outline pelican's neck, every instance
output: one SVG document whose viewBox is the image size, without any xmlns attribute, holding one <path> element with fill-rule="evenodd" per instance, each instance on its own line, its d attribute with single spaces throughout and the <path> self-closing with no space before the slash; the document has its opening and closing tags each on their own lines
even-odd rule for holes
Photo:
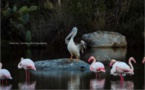
<svg viewBox="0 0 145 90">
<path fill-rule="evenodd" d="M 75 35 L 74 34 L 71 38 L 71 40 L 74 40 Z"/>
<path fill-rule="evenodd" d="M 75 38 L 74 34 L 70 39 L 71 40 L 69 41 L 74 43 L 74 36 Z"/>
</svg>

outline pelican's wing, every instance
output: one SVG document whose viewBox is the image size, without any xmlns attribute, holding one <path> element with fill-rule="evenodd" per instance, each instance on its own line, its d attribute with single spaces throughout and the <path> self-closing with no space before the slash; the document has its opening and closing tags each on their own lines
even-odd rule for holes
<svg viewBox="0 0 145 90">
<path fill-rule="evenodd" d="M 86 47 L 86 43 L 82 40 L 81 39 L 81 43 L 77 45 L 78 49 L 81 50 L 82 53 L 84 53 L 84 49 L 88 48 Z"/>
</svg>

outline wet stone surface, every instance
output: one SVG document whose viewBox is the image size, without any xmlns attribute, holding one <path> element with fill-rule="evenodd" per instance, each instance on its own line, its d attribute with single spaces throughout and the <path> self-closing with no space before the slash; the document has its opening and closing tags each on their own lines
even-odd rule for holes
<svg viewBox="0 0 145 90">
<path fill-rule="evenodd" d="M 51 60 L 37 61 L 35 63 L 36 68 L 39 72 L 39 70 L 45 70 L 43 71 L 48 70 L 77 70 L 82 71 L 89 70 L 89 66 L 91 66 L 89 64 L 81 60 L 76 61 L 75 59 L 69 60 L 71 59 L 53 59 L 55 60 Z"/>
</svg>

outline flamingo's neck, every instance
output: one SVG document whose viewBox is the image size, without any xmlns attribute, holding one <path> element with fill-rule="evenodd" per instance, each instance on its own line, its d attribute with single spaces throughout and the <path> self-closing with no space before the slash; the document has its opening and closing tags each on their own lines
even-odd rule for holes
<svg viewBox="0 0 145 90">
<path fill-rule="evenodd" d="M 130 66 L 130 68 L 133 72 L 134 70 L 134 68 L 131 62 L 132 61 L 136 62 L 133 60 L 135 59 L 130 58 L 128 62 Z"/>
<path fill-rule="evenodd" d="M 111 66 L 115 63 L 117 62 L 115 61 L 111 61 L 110 63 L 110 67 Z"/>
<path fill-rule="evenodd" d="M 18 66 L 19 69 L 23 68 L 22 67 L 21 63 L 19 63 Z"/>
<path fill-rule="evenodd" d="M 2 63 L 0 63 L 0 70 L 2 67 Z"/>
<path fill-rule="evenodd" d="M 96 59 L 95 58 L 91 59 L 93 60 L 92 64 L 96 62 Z"/>
<path fill-rule="evenodd" d="M 96 61 L 96 59 L 94 58 L 90 59 L 93 60 L 93 61 L 90 66 L 90 70 L 93 71 L 95 69 L 92 67 L 93 65 Z"/>
</svg>

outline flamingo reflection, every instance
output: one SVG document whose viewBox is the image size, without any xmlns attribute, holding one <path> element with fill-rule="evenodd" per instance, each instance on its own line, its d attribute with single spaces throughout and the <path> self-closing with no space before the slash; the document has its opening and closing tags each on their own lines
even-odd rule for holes
<svg viewBox="0 0 145 90">
<path fill-rule="evenodd" d="M 96 77 L 97 78 L 90 80 L 90 89 L 92 90 L 99 89 L 103 89 L 104 87 L 105 82 L 105 78 L 102 73 L 98 73 L 97 72 Z"/>
<path fill-rule="evenodd" d="M 133 81 L 123 81 L 125 82 L 121 85 L 123 86 L 120 86 L 120 81 L 111 81 L 111 90 L 133 90 L 134 89 L 134 85 Z"/>
<path fill-rule="evenodd" d="M 18 90 L 35 90 L 36 82 L 35 80 L 34 82 L 30 83 L 25 82 L 23 83 L 20 82 L 18 85 Z"/>
<path fill-rule="evenodd" d="M 0 85 L 0 90 L 11 90 L 12 86 L 13 85 Z"/>
</svg>

